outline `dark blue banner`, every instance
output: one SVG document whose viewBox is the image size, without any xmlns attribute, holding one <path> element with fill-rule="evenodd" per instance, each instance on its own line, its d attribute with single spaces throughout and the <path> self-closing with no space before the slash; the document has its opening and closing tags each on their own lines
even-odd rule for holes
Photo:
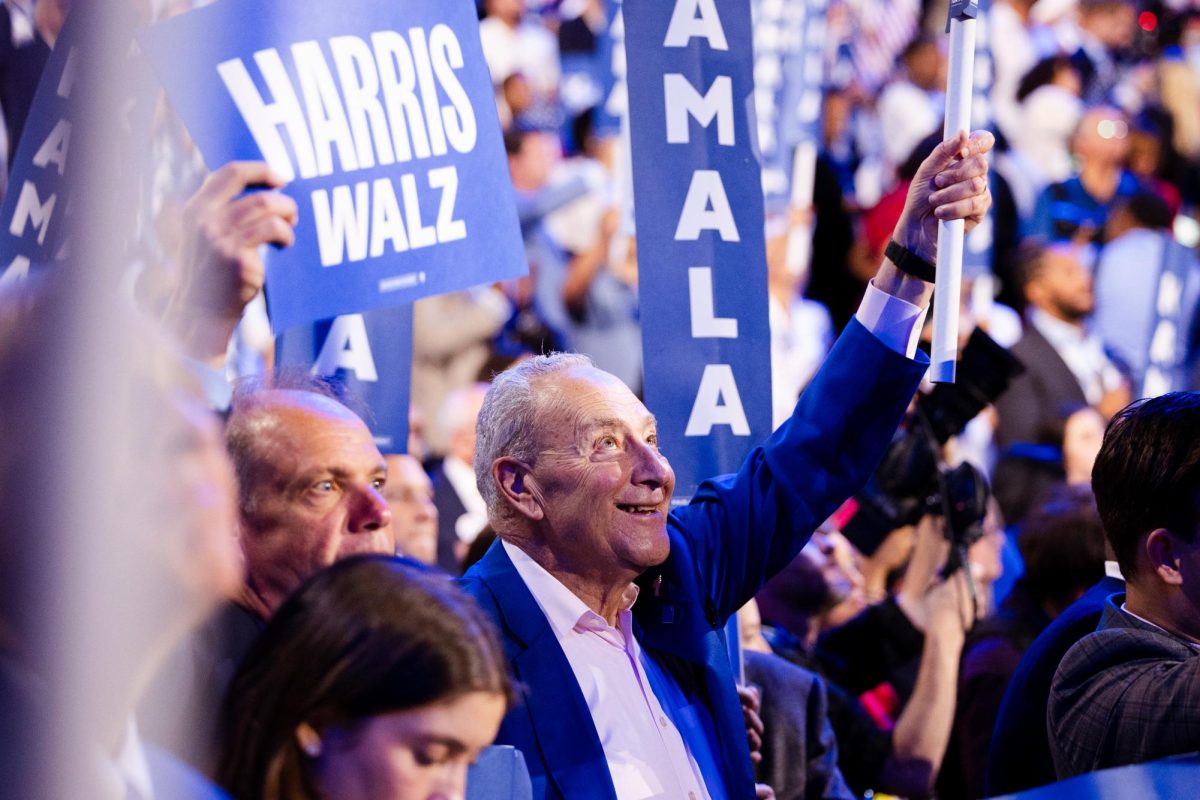
<svg viewBox="0 0 1200 800">
<path fill-rule="evenodd" d="M 285 190 L 301 208 L 294 247 L 270 254 L 267 275 L 267 299 L 273 324 L 278 331 L 311 321 L 412 301 L 422 297 L 525 274 L 526 265 L 489 74 L 482 53 L 474 4 L 469 0 L 339 0 L 222 0 L 150 28 L 140 37 L 171 100 L 212 169 L 232 160 L 264 159 L 289 182 Z"/>
<path fill-rule="evenodd" d="M 66 23 L 42 74 L 10 171 L 9 185 L 0 211 L 3 227 L 0 237 L 0 268 L 9 280 L 26 275 L 31 264 L 47 264 L 55 260 L 65 238 L 68 183 L 66 179 L 72 129 L 77 121 L 70 100 L 76 84 L 79 46 L 83 31 L 74 14 Z"/>
<path fill-rule="evenodd" d="M 596 39 L 595 50 L 586 53 L 564 52 L 561 57 L 562 75 L 561 98 L 570 116 L 589 108 L 593 109 L 592 126 L 593 133 L 604 138 L 619 134 L 626 107 L 625 82 L 624 35 L 620 0 L 606 0 L 606 21 L 604 29 L 595 33 Z"/>
<path fill-rule="evenodd" d="M 110 111 L 119 116 L 123 168 L 142 170 L 149 164 L 150 125 L 158 88 L 144 77 L 144 65 L 130 47 L 135 20 L 131 12 L 85 3 L 66 20 L 42 74 L 10 170 L 9 182 L 0 211 L 0 268 L 0 284 L 23 278 L 32 266 L 45 266 L 61 259 L 67 251 L 72 188 L 80 171 L 71 143 L 89 135 L 81 126 L 84 104 L 79 101 L 79 91 L 87 92 L 87 81 L 104 79 L 129 91 L 127 102 Z M 111 67 L 124 72 L 101 77 L 79 73 L 89 53 Z M 137 201 L 131 196 L 112 197 L 118 207 L 129 209 L 130 221 Z M 95 15 L 108 14 L 116 18 L 101 27 Z M 111 34 L 102 41 L 94 33 L 99 29 Z M 103 54 L 82 48 L 104 48 Z"/>
<path fill-rule="evenodd" d="M 366 420 L 381 451 L 386 454 L 407 452 L 412 336 L 412 305 L 403 305 L 364 313 L 347 315 L 289 330 L 277 337 L 276 364 L 309 367 L 314 375 L 338 378 L 349 387 L 353 395 L 363 399 L 370 412 Z"/>
<path fill-rule="evenodd" d="M 625 0 L 624 9 L 645 377 L 646 404 L 658 416 L 661 448 L 670 455 L 677 475 L 676 502 L 685 502 L 704 478 L 736 468 L 752 446 L 771 433 L 770 356 L 761 174 L 753 143 L 753 56 L 749 0 Z"/>
<path fill-rule="evenodd" d="M 1164 233 L 1162 261 L 1154 294 L 1153 323 L 1144 362 L 1146 366 L 1138 397 L 1155 397 L 1168 392 L 1190 389 L 1190 381 L 1188 357 L 1190 331 L 1188 326 L 1197 324 L 1193 321 L 1196 299 L 1194 271 L 1198 268 L 1194 250 L 1177 241 L 1171 233 Z"/>
</svg>

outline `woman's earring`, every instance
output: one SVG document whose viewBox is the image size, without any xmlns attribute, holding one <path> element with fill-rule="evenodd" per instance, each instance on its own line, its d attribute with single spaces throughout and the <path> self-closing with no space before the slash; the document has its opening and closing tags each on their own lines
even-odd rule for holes
<svg viewBox="0 0 1200 800">
<path fill-rule="evenodd" d="M 297 727 L 295 735 L 297 742 L 304 753 L 311 758 L 316 758 L 320 756 L 322 751 L 322 742 L 319 734 L 312 726 L 307 723 L 302 723 Z"/>
</svg>

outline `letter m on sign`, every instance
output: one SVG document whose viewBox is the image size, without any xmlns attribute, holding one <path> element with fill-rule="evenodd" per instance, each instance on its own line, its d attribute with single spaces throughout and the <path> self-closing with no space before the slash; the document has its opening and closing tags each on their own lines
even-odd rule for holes
<svg viewBox="0 0 1200 800">
<path fill-rule="evenodd" d="M 27 180 L 22 185 L 14 213 L 9 225 L 9 232 L 15 236 L 24 238 L 27 227 L 33 226 L 39 246 L 44 243 L 58 195 L 51 194 L 43 203 L 39 197 L 36 186 L 33 182 Z"/>
</svg>

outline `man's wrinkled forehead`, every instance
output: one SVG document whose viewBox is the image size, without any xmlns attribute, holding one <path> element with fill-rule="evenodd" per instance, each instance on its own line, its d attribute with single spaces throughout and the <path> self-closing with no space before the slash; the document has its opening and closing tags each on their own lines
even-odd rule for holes
<svg viewBox="0 0 1200 800">
<path fill-rule="evenodd" d="M 237 406 L 229 424 L 253 441 L 253 449 L 260 459 L 271 461 L 281 458 L 291 461 L 318 440 L 350 434 L 356 439 L 361 439 L 366 450 L 369 441 L 369 457 L 382 459 L 366 424 L 355 413 L 335 399 L 311 392 L 288 390 L 267 390 L 256 394 Z"/>
<path fill-rule="evenodd" d="M 620 379 L 609 373 L 596 368 L 579 366 L 566 369 L 547 376 L 534 384 L 537 394 L 539 439 L 548 434 L 573 432 L 596 423 L 600 424 L 619 418 L 633 425 L 654 424 L 654 419 L 646 407 Z"/>
<path fill-rule="evenodd" d="M 273 414 L 302 413 L 326 417 L 340 421 L 364 424 L 360 417 L 342 403 L 332 397 L 309 391 L 289 389 L 266 389 L 256 392 L 240 400 L 234 409 L 233 416 L 255 413 L 269 415 Z"/>
</svg>

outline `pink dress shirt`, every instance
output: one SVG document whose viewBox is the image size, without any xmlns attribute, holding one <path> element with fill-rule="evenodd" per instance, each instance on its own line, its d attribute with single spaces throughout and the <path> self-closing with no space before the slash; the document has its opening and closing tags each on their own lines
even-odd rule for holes
<svg viewBox="0 0 1200 800">
<path fill-rule="evenodd" d="M 654 798 L 710 799 L 697 764 L 651 686 L 644 661 L 646 656 L 633 635 L 631 610 L 639 591 L 634 583 L 628 587 L 615 629 L 520 549 L 506 542 L 501 544 L 545 616 L 570 665 L 590 711 L 619 800 L 650 800 Z"/>
</svg>

